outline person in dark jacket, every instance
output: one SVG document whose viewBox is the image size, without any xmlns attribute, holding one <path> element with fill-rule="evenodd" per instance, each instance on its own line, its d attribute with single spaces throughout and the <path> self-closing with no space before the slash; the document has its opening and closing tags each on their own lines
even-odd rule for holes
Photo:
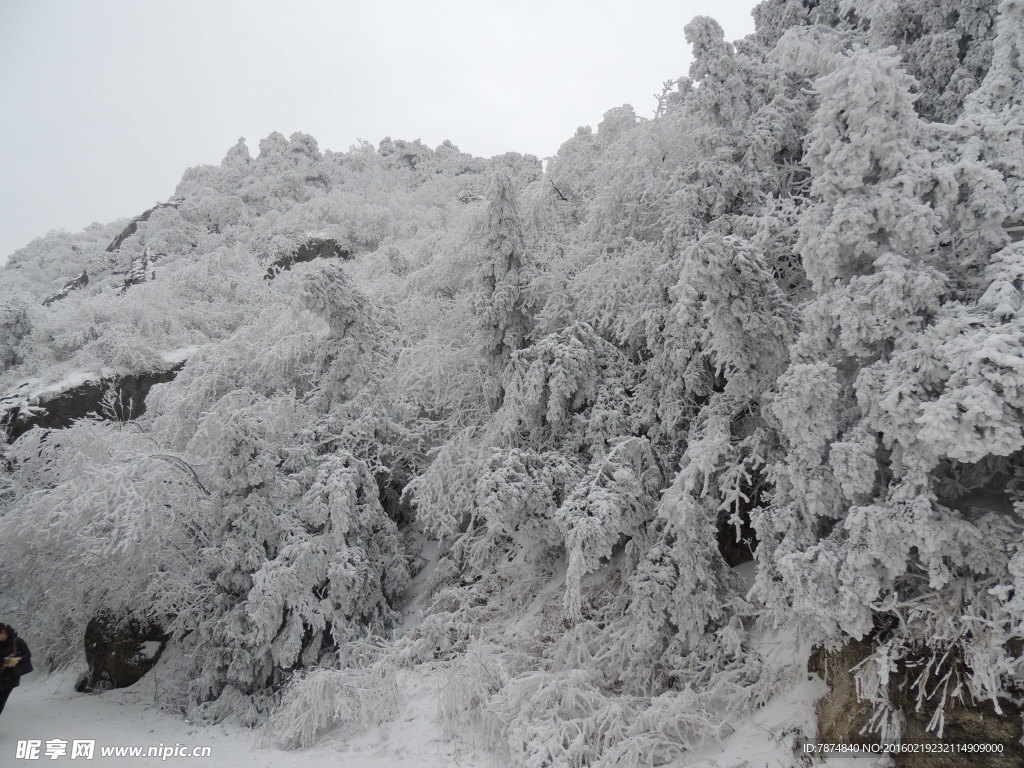
<svg viewBox="0 0 1024 768">
<path fill-rule="evenodd" d="M 19 685 L 21 676 L 32 671 L 31 653 L 25 641 L 19 637 L 10 625 L 0 623 L 0 658 L 2 665 L 0 669 L 0 713 L 2 713 L 5 704 L 12 690 Z"/>
</svg>

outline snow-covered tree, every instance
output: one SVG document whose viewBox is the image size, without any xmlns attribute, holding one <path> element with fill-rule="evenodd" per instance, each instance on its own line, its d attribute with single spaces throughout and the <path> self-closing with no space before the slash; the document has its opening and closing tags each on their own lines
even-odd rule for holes
<svg viewBox="0 0 1024 768">
<path fill-rule="evenodd" d="M 512 354 L 526 345 L 532 322 L 524 305 L 523 288 L 529 263 L 512 182 L 508 176 L 499 172 L 491 176 L 486 195 L 487 205 L 480 231 L 480 254 L 474 277 L 476 296 L 474 307 L 481 326 L 481 350 L 484 357 L 492 362 L 498 377 Z"/>
<path fill-rule="evenodd" d="M 322 151 L 310 136 L 270 134 L 254 159 L 240 141 L 219 165 L 188 169 L 172 200 L 132 220 L 39 239 L 10 260 L 0 314 L 0 381 L 20 404 L 48 394 L 47 383 L 162 371 L 187 356 L 174 381 L 154 387 L 137 422 L 83 420 L 64 430 L 30 430 L 4 454 L 0 484 L 0 573 L 12 610 L 45 603 L 39 614 L 15 613 L 20 624 L 48 638 L 51 659 L 74 662 L 85 622 L 102 610 L 154 619 L 171 632 L 171 699 L 195 716 L 269 720 L 268 731 L 292 747 L 382 724 L 402 713 L 405 674 L 435 677 L 441 727 L 528 765 L 635 766 L 675 763 L 806 673 L 800 661 L 763 651 L 763 635 L 774 622 L 828 647 L 861 640 L 874 652 L 858 672 L 862 693 L 886 710 L 889 680 L 942 730 L 946 703 L 1017 696 L 1021 684 L 1024 418 L 1024 115 L 1021 110 L 1024 13 L 1020 0 L 766 0 L 755 9 L 756 34 L 730 43 L 716 21 L 697 17 L 683 31 L 695 54 L 689 75 L 667 83 L 649 120 L 627 105 L 608 110 L 596 130 L 581 127 L 546 164 L 515 152 L 488 159 L 392 138 L 340 152 Z M 267 274 L 314 238 L 334 241 L 346 259 L 321 257 Z M 90 282 L 52 302 L 41 303 L 85 269 Z"/>
</svg>

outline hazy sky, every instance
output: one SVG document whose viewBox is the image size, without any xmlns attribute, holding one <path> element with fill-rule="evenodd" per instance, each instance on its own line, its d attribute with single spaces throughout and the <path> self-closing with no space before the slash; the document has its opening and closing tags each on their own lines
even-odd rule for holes
<svg viewBox="0 0 1024 768">
<path fill-rule="evenodd" d="M 733 40 L 754 30 L 749 13 L 756 0 L 435 0 L 376 2 L 286 0 L 0 0 L 0 259 L 50 229 L 78 230 L 90 223 L 133 215 L 170 196 L 187 166 L 218 162 L 241 135 L 256 155 L 259 141 L 272 131 L 310 133 L 323 149 L 345 150 L 358 139 L 416 138 L 433 147 L 448 138 L 465 151 L 486 156 L 512 150 L 547 157 L 582 124 L 596 125 L 607 109 L 630 102 L 640 115 L 651 115 L 662 81 L 686 74 L 690 59 L 682 28 L 694 15 L 713 15 Z"/>
</svg>

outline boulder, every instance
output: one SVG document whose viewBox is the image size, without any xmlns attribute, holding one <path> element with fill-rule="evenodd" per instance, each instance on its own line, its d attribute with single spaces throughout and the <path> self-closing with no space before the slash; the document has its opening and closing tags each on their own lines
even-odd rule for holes
<svg viewBox="0 0 1024 768">
<path fill-rule="evenodd" d="M 109 613 L 101 613 L 91 619 L 86 627 L 84 643 L 89 670 L 88 675 L 75 686 L 80 691 L 93 691 L 127 687 L 137 682 L 156 664 L 165 647 L 169 637 L 157 623 L 130 617 L 119 617 Z"/>
</svg>

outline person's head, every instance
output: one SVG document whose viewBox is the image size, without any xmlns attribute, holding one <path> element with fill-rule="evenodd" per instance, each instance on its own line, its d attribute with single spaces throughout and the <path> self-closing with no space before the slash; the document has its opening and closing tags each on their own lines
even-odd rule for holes
<svg viewBox="0 0 1024 768">
<path fill-rule="evenodd" d="M 16 636 L 16 633 L 10 625 L 4 623 L 0 623 L 0 643 L 6 642 L 10 638 Z"/>
</svg>

